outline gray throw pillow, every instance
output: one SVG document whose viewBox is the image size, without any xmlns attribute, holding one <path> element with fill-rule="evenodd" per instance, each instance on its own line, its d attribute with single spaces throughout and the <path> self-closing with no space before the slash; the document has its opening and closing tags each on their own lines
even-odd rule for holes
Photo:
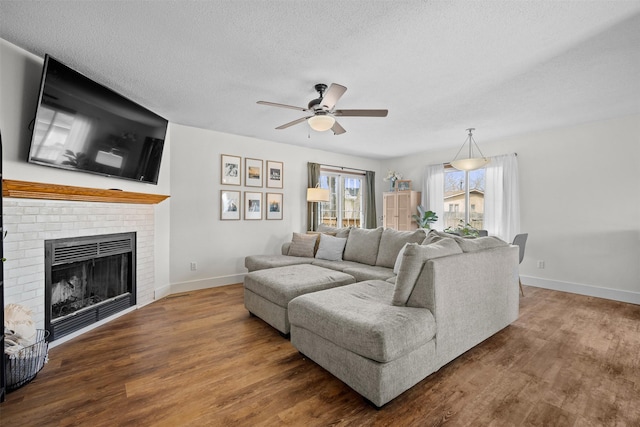
<svg viewBox="0 0 640 427">
<path fill-rule="evenodd" d="M 307 257 L 314 258 L 314 251 L 317 238 L 316 234 L 309 235 L 294 232 L 291 243 L 289 247 L 288 255 L 291 256 L 303 257 Z"/>
<path fill-rule="evenodd" d="M 407 244 L 405 244 L 401 249 L 398 254 L 396 258 L 396 261 L 394 265 L 393 271 L 396 276 L 399 272 L 400 267 L 402 262 L 402 260 Z"/>
<path fill-rule="evenodd" d="M 343 259 L 345 260 L 358 262 L 369 265 L 375 265 L 376 261 L 383 228 L 381 227 L 375 229 L 368 229 L 354 228 L 350 231 L 345 248 Z"/>
<path fill-rule="evenodd" d="M 406 245 L 396 281 L 392 303 L 396 306 L 405 306 L 413 290 L 417 280 L 423 269 L 426 260 L 462 253 L 462 251 L 457 243 L 453 239 L 447 238 L 428 245 L 419 245 L 414 243 L 410 243 Z"/>
<path fill-rule="evenodd" d="M 342 238 L 336 237 L 326 234 L 321 234 L 319 239 L 320 241 L 317 252 L 314 258 L 334 261 L 341 261 L 343 253 L 347 240 L 347 238 Z"/>
</svg>

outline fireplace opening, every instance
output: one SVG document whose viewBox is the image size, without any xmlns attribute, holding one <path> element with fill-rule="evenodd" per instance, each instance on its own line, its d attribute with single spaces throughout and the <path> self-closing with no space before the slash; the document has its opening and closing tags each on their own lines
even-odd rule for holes
<svg viewBox="0 0 640 427">
<path fill-rule="evenodd" d="M 136 233 L 121 233 L 117 234 L 50 240 L 45 241 L 45 301 L 47 309 L 45 313 L 45 327 L 50 333 L 50 341 L 60 338 L 135 305 L 136 301 L 135 262 Z"/>
</svg>

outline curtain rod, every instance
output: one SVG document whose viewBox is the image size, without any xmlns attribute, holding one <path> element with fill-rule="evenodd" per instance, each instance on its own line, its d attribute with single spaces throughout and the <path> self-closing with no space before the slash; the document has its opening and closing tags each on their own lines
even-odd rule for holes
<svg viewBox="0 0 640 427">
<path fill-rule="evenodd" d="M 348 170 L 353 171 L 362 172 L 366 173 L 368 171 L 356 168 L 352 168 L 340 166 L 324 164 L 320 164 L 322 169 L 322 167 L 327 167 L 338 168 L 342 170 L 343 171 Z"/>
</svg>

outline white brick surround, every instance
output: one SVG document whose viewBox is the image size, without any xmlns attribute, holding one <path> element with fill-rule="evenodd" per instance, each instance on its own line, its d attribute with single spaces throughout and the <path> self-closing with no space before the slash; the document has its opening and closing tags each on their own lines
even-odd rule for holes
<svg viewBox="0 0 640 427">
<path fill-rule="evenodd" d="M 50 239 L 128 232 L 137 232 L 137 305 L 141 306 L 153 302 L 154 296 L 154 206 L 149 204 L 134 204 L 17 199 L 5 198 L 3 202 L 3 224 L 7 234 L 4 241 L 4 254 L 5 304 L 18 303 L 26 306 L 33 310 L 34 319 L 38 328 L 44 328 L 45 315 L 44 310 L 44 241 Z"/>
</svg>

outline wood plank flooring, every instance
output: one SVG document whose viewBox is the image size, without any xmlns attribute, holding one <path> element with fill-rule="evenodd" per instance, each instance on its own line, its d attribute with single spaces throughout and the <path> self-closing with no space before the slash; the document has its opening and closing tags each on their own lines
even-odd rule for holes
<svg viewBox="0 0 640 427">
<path fill-rule="evenodd" d="M 31 383 L 7 395 L 7 401 L 0 405 L 1 426 L 261 426 L 285 425 L 302 426 L 440 426 L 640 426 L 640 306 L 525 286 L 519 320 L 439 370 L 379 410 L 313 362 L 300 355 L 290 343 L 258 318 L 249 316 L 243 305 L 242 284 L 238 284 L 170 296 L 126 315 L 49 351 L 49 362 Z"/>
</svg>

